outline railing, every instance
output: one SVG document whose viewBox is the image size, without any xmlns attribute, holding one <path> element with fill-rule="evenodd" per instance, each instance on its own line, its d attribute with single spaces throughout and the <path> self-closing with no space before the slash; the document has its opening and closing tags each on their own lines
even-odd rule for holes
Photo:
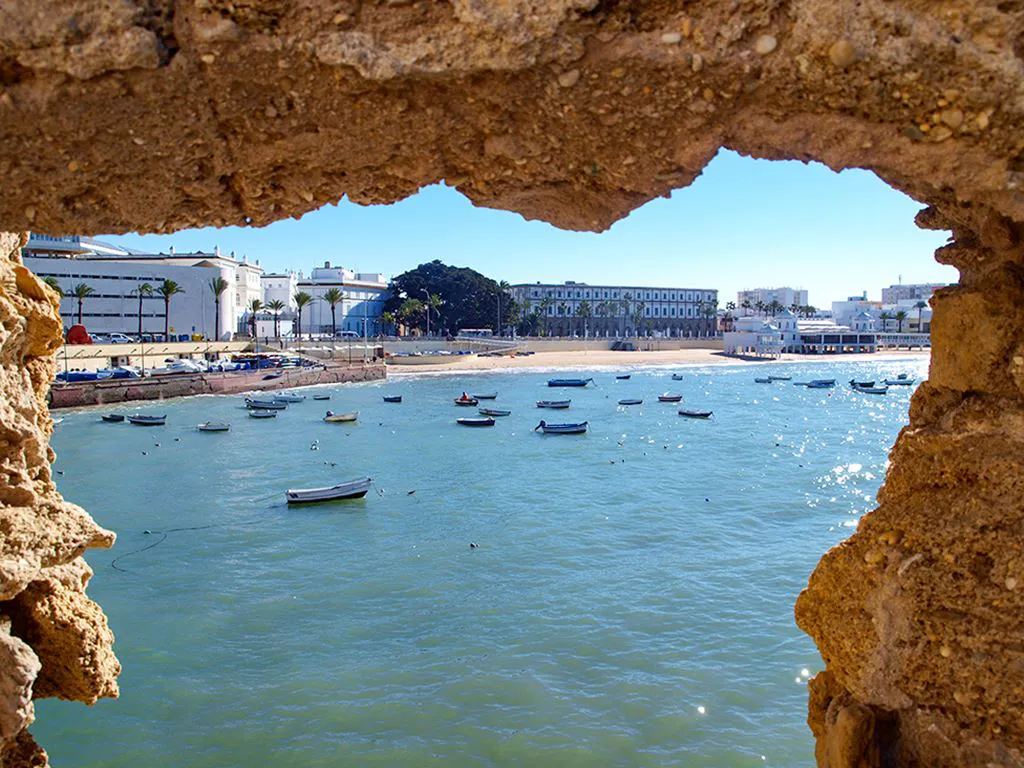
<svg viewBox="0 0 1024 768">
<path fill-rule="evenodd" d="M 922 348 L 922 349 L 931 347 L 930 333 L 876 333 L 876 343 L 879 348 L 896 348 L 905 347 L 909 349 L 916 347 Z"/>
</svg>

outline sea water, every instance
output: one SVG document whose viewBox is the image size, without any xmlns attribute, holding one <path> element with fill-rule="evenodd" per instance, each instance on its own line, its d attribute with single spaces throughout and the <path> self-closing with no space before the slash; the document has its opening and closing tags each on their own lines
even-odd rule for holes
<svg viewBox="0 0 1024 768">
<path fill-rule="evenodd" d="M 394 378 L 384 382 L 302 390 L 309 398 L 268 420 L 248 419 L 239 396 L 205 397 L 69 412 L 54 434 L 58 488 L 119 536 L 115 548 L 86 555 L 96 572 L 88 593 L 103 606 L 117 639 L 122 697 L 90 707 L 40 700 L 34 732 L 57 766 L 663 766 L 800 766 L 812 764 L 813 743 L 805 722 L 808 678 L 822 667 L 814 645 L 793 623 L 793 603 L 823 552 L 852 533 L 859 517 L 872 508 L 895 436 L 907 420 L 911 387 L 894 387 L 883 397 L 852 392 L 844 381 L 925 374 L 925 361 L 879 362 L 634 370 L 628 382 L 600 370 L 586 389 L 548 389 L 544 372 Z M 304 508 L 286 507 L 284 489 L 326 485 L 370 475 L 374 485 L 366 499 Z M 488 405 L 513 411 L 489 430 L 458 427 L 455 418 L 477 414 L 452 402 L 462 391 L 499 393 Z M 100 422 L 102 412 L 167 413 L 167 426 L 150 428 Z M 840 380 L 832 391 L 752 381 L 769 373 Z M 590 422 L 583 436 L 545 436 L 532 430 L 540 420 Z M 664 391 L 684 394 L 683 407 L 714 411 L 712 420 L 689 420 L 655 398 Z M 324 424 L 325 409 L 360 411 L 356 424 Z M 572 398 L 569 411 L 539 411 L 536 399 Z M 229 433 L 199 433 L 194 426 L 207 420 L 230 421 Z M 618 398 L 644 398 L 643 406 L 617 407 Z M 383 404 L 382 394 L 402 394 L 402 404 Z M 330 402 L 312 401 L 313 393 L 331 393 Z"/>
</svg>

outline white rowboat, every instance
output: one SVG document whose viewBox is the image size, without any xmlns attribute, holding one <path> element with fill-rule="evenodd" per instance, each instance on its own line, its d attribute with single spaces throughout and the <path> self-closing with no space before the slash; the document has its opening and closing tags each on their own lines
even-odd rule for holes
<svg viewBox="0 0 1024 768">
<path fill-rule="evenodd" d="M 290 489 L 286 491 L 287 503 L 292 504 L 312 503 L 361 498 L 366 495 L 372 483 L 372 478 L 361 478 L 332 486 L 320 488 L 302 489 Z"/>
</svg>

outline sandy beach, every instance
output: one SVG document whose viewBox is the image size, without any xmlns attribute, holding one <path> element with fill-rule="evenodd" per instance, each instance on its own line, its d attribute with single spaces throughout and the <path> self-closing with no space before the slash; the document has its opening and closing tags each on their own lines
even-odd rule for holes
<svg viewBox="0 0 1024 768">
<path fill-rule="evenodd" d="M 786 354 L 779 359 L 765 360 L 727 356 L 717 349 L 683 349 L 659 351 L 633 351 L 587 350 L 538 352 L 532 355 L 491 357 L 467 356 L 448 358 L 448 362 L 411 365 L 387 365 L 388 376 L 446 372 L 457 373 L 511 369 L 590 369 L 598 367 L 667 366 L 724 364 L 729 365 L 767 365 L 783 363 L 802 363 L 839 361 L 854 362 L 879 362 L 887 360 L 928 360 L 930 351 L 886 351 L 869 354 L 806 355 Z"/>
</svg>

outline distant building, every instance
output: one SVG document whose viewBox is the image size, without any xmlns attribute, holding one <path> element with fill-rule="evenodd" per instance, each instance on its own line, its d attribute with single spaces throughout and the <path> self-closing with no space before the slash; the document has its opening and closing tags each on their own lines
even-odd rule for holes
<svg viewBox="0 0 1024 768">
<path fill-rule="evenodd" d="M 296 283 L 296 290 L 310 294 L 315 300 L 303 309 L 301 333 L 317 335 L 330 334 L 332 330 L 332 319 L 331 306 L 322 298 L 330 288 L 338 288 L 344 297 L 335 307 L 336 330 L 354 332 L 360 335 L 375 335 L 381 331 L 380 320 L 385 302 L 389 296 L 388 283 L 382 273 L 360 273 L 346 268 L 332 266 L 330 262 L 325 262 L 324 266 L 313 269 L 309 278 L 299 278 Z"/>
<path fill-rule="evenodd" d="M 261 284 L 263 292 L 263 302 L 266 306 L 278 299 L 285 305 L 286 311 L 295 311 L 294 296 L 298 289 L 298 277 L 296 273 L 290 271 L 283 273 L 264 273 L 261 277 Z"/>
<path fill-rule="evenodd" d="M 756 307 L 760 301 L 765 307 L 775 301 L 784 308 L 788 309 L 794 306 L 801 307 L 808 306 L 808 291 L 803 289 L 795 289 L 787 287 L 761 288 L 739 291 L 737 295 L 737 310 L 742 315 L 757 314 Z M 750 308 L 744 307 L 744 303 L 748 303 Z"/>
<path fill-rule="evenodd" d="M 940 282 L 939 284 L 898 284 L 883 288 L 881 292 L 883 305 L 895 305 L 902 302 L 923 300 L 927 302 L 936 290 L 948 286 Z"/>
<path fill-rule="evenodd" d="M 69 295 L 75 285 L 84 283 L 94 290 L 82 303 L 82 323 L 93 333 L 138 333 L 140 321 L 138 287 L 147 283 L 156 290 L 166 280 L 174 280 L 184 291 L 171 297 L 167 322 L 172 334 L 200 335 L 212 338 L 216 333 L 215 304 L 210 282 L 220 276 L 231 286 L 221 297 L 219 326 L 222 338 L 234 332 L 244 312 L 244 302 L 261 294 L 259 284 L 260 266 L 222 254 L 217 247 L 213 252 L 176 253 L 173 248 L 166 254 L 150 254 L 79 236 L 55 237 L 32 232 L 23 253 L 25 265 L 39 276 L 56 278 L 64 295 L 61 304 L 61 315 L 66 328 L 77 321 L 78 300 Z M 163 333 L 167 306 L 159 293 L 142 297 L 141 325 L 144 333 Z"/>
<path fill-rule="evenodd" d="M 626 284 L 612 285 L 592 285 L 569 281 L 555 284 L 538 283 L 516 284 L 509 288 L 519 307 L 521 316 L 536 312 L 543 317 L 544 329 L 554 335 L 628 336 L 653 335 L 677 337 L 717 335 L 718 290 L 713 289 L 639 286 Z"/>
<path fill-rule="evenodd" d="M 791 310 L 786 310 L 767 320 L 755 315 L 737 318 L 733 330 L 723 334 L 724 351 L 728 354 L 774 357 L 783 352 L 805 354 L 836 353 L 874 353 L 878 347 L 871 316 L 857 318 L 851 327 L 826 319 L 799 319 Z"/>
</svg>

